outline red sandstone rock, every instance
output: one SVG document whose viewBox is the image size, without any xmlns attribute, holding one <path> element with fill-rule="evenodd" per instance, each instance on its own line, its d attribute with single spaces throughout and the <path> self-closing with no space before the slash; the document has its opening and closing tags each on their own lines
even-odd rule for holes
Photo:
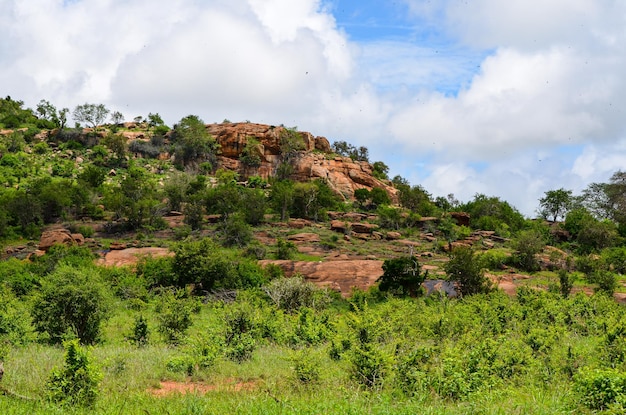
<svg viewBox="0 0 626 415">
<path fill-rule="evenodd" d="M 69 231 L 64 229 L 57 229 L 55 230 L 44 231 L 41 236 L 39 244 L 39 250 L 48 251 L 53 245 L 58 244 L 63 244 L 70 245 L 74 243 L 74 240 L 71 235 Z"/>
</svg>

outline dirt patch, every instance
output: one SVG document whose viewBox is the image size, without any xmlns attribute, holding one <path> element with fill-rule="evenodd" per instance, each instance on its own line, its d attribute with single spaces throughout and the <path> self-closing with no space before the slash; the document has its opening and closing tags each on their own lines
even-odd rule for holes
<svg viewBox="0 0 626 415">
<path fill-rule="evenodd" d="M 205 394 L 214 391 L 222 391 L 237 392 L 254 390 L 257 385 L 255 381 L 245 381 L 229 378 L 218 384 L 208 384 L 200 382 L 188 382 L 166 381 L 161 381 L 158 388 L 151 388 L 146 391 L 150 394 L 159 397 L 168 396 L 174 394 Z"/>
</svg>

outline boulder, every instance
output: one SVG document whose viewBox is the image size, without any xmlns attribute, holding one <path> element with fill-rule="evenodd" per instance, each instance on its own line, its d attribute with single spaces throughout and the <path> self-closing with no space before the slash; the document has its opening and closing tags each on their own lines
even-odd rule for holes
<svg viewBox="0 0 626 415">
<path fill-rule="evenodd" d="M 352 224 L 350 222 L 346 222 L 341 220 L 333 220 L 332 222 L 331 220 L 331 225 L 330 230 L 346 234 L 349 233 Z"/>
<path fill-rule="evenodd" d="M 270 263 L 280 266 L 284 271 L 286 276 L 291 276 L 295 274 L 301 274 L 308 280 L 319 286 L 325 286 L 340 292 L 343 297 L 349 296 L 354 288 L 365 290 L 372 286 L 383 273 L 382 269 L 383 261 L 375 260 L 340 260 L 324 262 L 294 261 L 282 260 L 264 260 L 259 262 L 263 267 Z"/>
<path fill-rule="evenodd" d="M 319 240 L 321 240 L 319 235 L 314 233 L 300 233 L 296 234 L 287 236 L 287 240 L 295 242 L 304 243 L 316 243 L 321 241 Z"/>
<path fill-rule="evenodd" d="M 39 243 L 38 249 L 47 252 L 53 245 L 58 244 L 72 245 L 74 241 L 71 234 L 68 230 L 62 229 L 56 229 L 54 230 L 44 231 L 41 236 Z"/>
<path fill-rule="evenodd" d="M 456 221 L 457 225 L 461 226 L 465 226 L 469 227 L 470 223 L 470 216 L 468 213 L 462 212 L 449 212 L 450 216 Z"/>
<path fill-rule="evenodd" d="M 375 224 L 365 223 L 352 223 L 352 224 L 351 228 L 353 232 L 360 234 L 371 234 L 376 230 L 380 227 L 379 226 Z"/>
</svg>

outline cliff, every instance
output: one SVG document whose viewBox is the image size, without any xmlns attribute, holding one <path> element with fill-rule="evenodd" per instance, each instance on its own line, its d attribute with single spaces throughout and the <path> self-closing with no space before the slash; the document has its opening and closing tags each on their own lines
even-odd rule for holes
<svg viewBox="0 0 626 415">
<path fill-rule="evenodd" d="M 266 179 L 273 176 L 281 160 L 281 135 L 285 131 L 285 127 L 251 123 L 223 123 L 206 125 L 208 130 L 221 146 L 221 153 L 218 159 L 219 167 L 239 172 L 242 177 L 247 177 L 256 175 Z M 299 151 L 293 162 L 293 172 L 291 176 L 293 180 L 304 182 L 320 178 L 325 179 L 331 188 L 345 199 L 352 199 L 355 190 L 362 188 L 370 190 L 376 187 L 385 189 L 392 199 L 396 200 L 396 189 L 387 181 L 382 181 L 372 176 L 372 168 L 369 163 L 361 161 L 355 161 L 347 157 L 338 157 L 332 153 L 329 141 L 324 137 L 317 137 L 308 132 L 299 132 L 304 144 L 304 150 Z M 240 162 L 240 155 L 252 137 L 260 143 L 257 151 L 261 159 L 261 164 L 257 167 L 247 167 Z"/>
</svg>

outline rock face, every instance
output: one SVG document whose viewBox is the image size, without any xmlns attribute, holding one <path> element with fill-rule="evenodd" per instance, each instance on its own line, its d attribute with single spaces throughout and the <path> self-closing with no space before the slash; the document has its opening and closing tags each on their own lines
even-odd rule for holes
<svg viewBox="0 0 626 415">
<path fill-rule="evenodd" d="M 281 135 L 286 127 L 251 123 L 223 123 L 206 125 L 208 132 L 217 140 L 221 147 L 221 153 L 218 159 L 219 167 L 237 171 L 243 176 L 257 175 L 265 179 L 274 175 L 281 160 Z M 372 175 L 372 167 L 368 162 L 355 161 L 345 157 L 332 157 L 330 142 L 324 137 L 315 137 L 309 132 L 300 132 L 304 145 L 304 150 L 299 152 L 293 162 L 293 173 L 290 177 L 297 181 L 306 182 L 320 178 L 326 180 L 335 193 L 347 200 L 352 198 L 355 190 L 362 188 L 371 189 L 377 187 L 385 189 L 393 200 L 397 199 L 396 190 L 390 183 L 381 181 Z M 259 142 L 256 151 L 262 160 L 259 167 L 248 167 L 242 164 L 239 160 L 240 155 L 248 143 L 251 137 Z"/>
<path fill-rule="evenodd" d="M 292 261 L 286 260 L 264 260 L 259 263 L 264 266 L 270 263 L 275 264 L 281 267 L 287 276 L 291 276 L 297 273 L 303 275 L 307 280 L 311 281 L 320 286 L 325 286 L 340 292 L 342 296 L 346 297 L 350 295 L 354 287 L 365 290 L 372 286 L 383 273 L 382 266 L 384 261 L 372 260 L 346 260 L 322 262 Z"/>
<path fill-rule="evenodd" d="M 39 244 L 39 250 L 44 251 L 48 251 L 53 245 L 58 244 L 63 244 L 70 245 L 75 244 L 82 245 L 84 242 L 84 238 L 82 234 L 71 234 L 69 230 L 63 229 L 54 229 L 52 230 L 44 231 L 41 236 Z"/>
</svg>

